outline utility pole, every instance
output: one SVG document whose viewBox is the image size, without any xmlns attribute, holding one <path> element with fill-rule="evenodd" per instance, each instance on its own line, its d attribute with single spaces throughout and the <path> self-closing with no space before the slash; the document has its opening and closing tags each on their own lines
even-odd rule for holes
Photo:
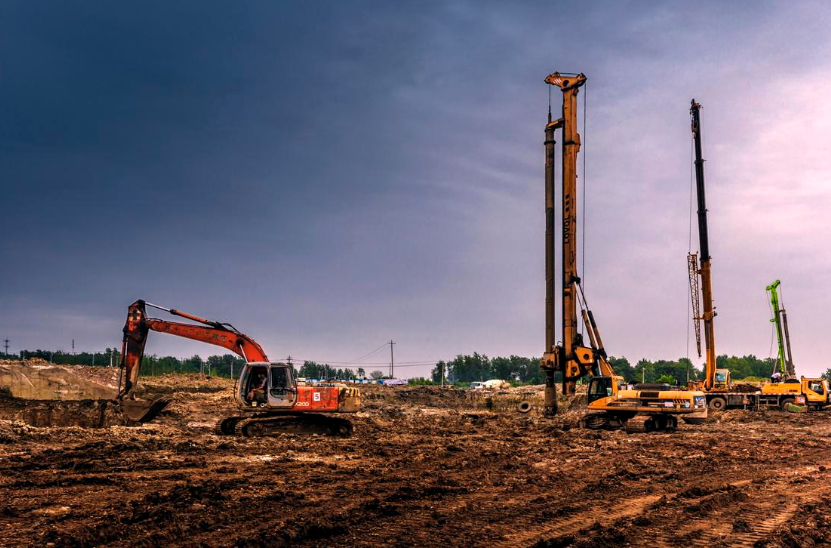
<svg viewBox="0 0 831 548">
<path fill-rule="evenodd" d="M 393 340 L 391 339 L 389 343 L 390 347 L 391 356 L 390 367 L 390 378 L 394 378 L 394 358 L 393 345 L 395 344 Z"/>
<path fill-rule="evenodd" d="M 440 366 L 441 372 L 441 384 L 442 388 L 444 387 L 445 379 L 445 363 L 443 362 L 442 361 Z"/>
<path fill-rule="evenodd" d="M 72 350 L 72 354 L 75 355 L 75 341 L 76 340 L 72 339 L 71 344 Z"/>
<path fill-rule="evenodd" d="M 9 339 L 5 338 L 4 341 L 5 354 L 8 355 L 9 343 Z"/>
</svg>

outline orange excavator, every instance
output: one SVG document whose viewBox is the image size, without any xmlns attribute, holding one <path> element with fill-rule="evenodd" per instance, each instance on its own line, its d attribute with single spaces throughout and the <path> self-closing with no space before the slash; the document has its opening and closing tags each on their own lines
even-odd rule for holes
<svg viewBox="0 0 831 548">
<path fill-rule="evenodd" d="M 191 339 L 226 348 L 242 357 L 246 362 L 235 385 L 234 400 L 239 412 L 220 420 L 217 426 L 218 433 L 228 435 L 260 436 L 283 432 L 313 433 L 346 436 L 352 433 L 352 422 L 332 414 L 355 413 L 360 407 L 360 393 L 358 389 L 336 384 L 298 385 L 293 366 L 283 362 L 270 362 L 263 349 L 257 342 L 229 324 L 206 319 L 180 311 L 138 300 L 129 306 L 124 332 L 118 400 L 126 406 L 133 399 L 148 333 L 154 331 Z M 152 307 L 192 321 L 197 324 L 166 321 L 148 317 L 145 307 Z M 157 401 L 150 404 L 149 414 L 155 416 L 166 403 Z"/>
</svg>

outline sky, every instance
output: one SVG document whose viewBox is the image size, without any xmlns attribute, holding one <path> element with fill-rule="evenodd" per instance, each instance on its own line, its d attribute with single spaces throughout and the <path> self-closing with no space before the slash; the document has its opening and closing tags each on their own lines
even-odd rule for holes
<svg viewBox="0 0 831 548">
<path fill-rule="evenodd" d="M 386 370 L 388 340 L 394 340 L 398 376 L 428 375 L 434 361 L 465 354 L 540 356 L 544 348 L 544 268 L 543 133 L 550 92 L 542 79 L 553 71 L 586 73 L 588 81 L 579 98 L 581 148 L 580 185 L 585 185 L 586 215 L 580 218 L 586 294 L 609 353 L 631 360 L 692 358 L 699 365 L 689 330 L 686 255 L 690 248 L 691 98 L 701 102 L 718 354 L 774 356 L 766 285 L 780 278 L 797 374 L 819 374 L 827 369 L 831 267 L 831 104 L 831 6 L 823 2 L 395 2 L 47 2 L 11 0 L 0 5 L 0 339 L 9 338 L 11 349 L 88 350 L 119 346 L 128 304 L 139 298 L 233 324 L 260 342 L 272 360 L 288 357 Z M 206 357 L 221 349 L 158 334 L 148 340 L 147 354 Z M 556 116 L 562 101 L 556 88 L 551 95 Z"/>
</svg>

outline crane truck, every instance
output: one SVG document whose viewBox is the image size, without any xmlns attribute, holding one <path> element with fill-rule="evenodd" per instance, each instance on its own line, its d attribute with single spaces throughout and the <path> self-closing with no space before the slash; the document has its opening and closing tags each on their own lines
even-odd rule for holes
<svg viewBox="0 0 831 548">
<path fill-rule="evenodd" d="M 246 362 L 235 385 L 234 399 L 238 412 L 220 420 L 217 426 L 218 433 L 226 435 L 241 434 L 247 436 L 257 436 L 280 432 L 322 433 L 330 435 L 349 436 L 353 429 L 351 421 L 333 415 L 357 412 L 360 407 L 360 394 L 359 389 L 336 384 L 308 386 L 299 385 L 292 364 L 270 361 L 261 346 L 254 340 L 229 324 L 206 319 L 174 309 L 158 306 L 140 299 L 130 305 L 124 330 L 118 400 L 126 402 L 134 397 L 147 338 L 149 331 L 169 334 L 223 347 L 242 357 Z M 152 307 L 197 323 L 174 322 L 148 317 L 146 307 Z"/>
<path fill-rule="evenodd" d="M 831 403 L 827 381 L 820 379 L 796 379 L 790 355 L 790 345 L 787 335 L 787 325 L 784 310 L 780 310 L 776 289 L 781 282 L 777 281 L 767 287 L 774 310 L 774 318 L 770 320 L 776 324 L 779 344 L 779 356 L 777 363 L 785 382 L 767 383 L 758 389 L 740 391 L 733 382 L 730 371 L 725 368 L 717 368 L 714 334 L 714 319 L 716 315 L 713 298 L 711 260 L 709 241 L 700 116 L 701 105 L 693 99 L 690 106 L 691 128 L 694 141 L 699 253 L 688 253 L 688 267 L 693 317 L 698 354 L 701 358 L 701 321 L 704 325 L 705 356 L 704 381 L 691 381 L 688 387 L 702 390 L 706 395 L 707 404 L 710 409 L 777 407 L 785 410 L 792 404 L 805 404 L 813 408 L 822 408 Z M 784 333 L 787 344 L 783 346 L 783 329 L 780 315 L 784 321 Z"/>
<path fill-rule="evenodd" d="M 588 412 L 579 422 L 579 426 L 594 429 L 607 428 L 634 431 L 675 431 L 680 417 L 690 424 L 706 420 L 707 411 L 704 393 L 696 390 L 673 389 L 668 385 L 639 385 L 637 390 L 623 389 L 623 378 L 616 374 L 608 360 L 593 313 L 588 307 L 577 268 L 577 157 L 580 147 L 580 137 L 577 131 L 577 95 L 587 79 L 584 74 L 570 74 L 555 72 L 544 79 L 546 84 L 559 88 L 563 92 L 562 117 L 553 121 L 550 106 L 545 131 L 545 211 L 546 225 L 545 248 L 546 277 L 545 326 L 545 351 L 541 365 L 546 375 L 545 390 L 545 414 L 551 416 L 557 413 L 557 395 L 555 373 L 562 374 L 563 395 L 574 395 L 577 380 L 587 375 L 591 376 L 587 398 Z M 560 343 L 555 343 L 555 232 L 555 132 L 562 129 L 562 189 L 561 220 L 562 282 L 561 286 L 562 338 Z M 588 345 L 578 329 L 578 304 L 581 310 L 581 317 L 588 339 Z"/>
<path fill-rule="evenodd" d="M 769 321 L 774 324 L 777 336 L 778 352 L 771 377 L 772 381 L 763 385 L 761 389 L 761 398 L 766 399 L 778 399 L 782 401 L 781 405 L 786 409 L 788 404 L 796 402 L 803 403 L 810 409 L 824 409 L 831 405 L 831 394 L 828 381 L 822 378 L 809 378 L 802 376 L 797 380 L 792 358 L 786 310 L 781 308 L 777 288 L 781 285 L 781 281 L 777 279 L 765 288 L 770 297 L 773 316 Z"/>
</svg>

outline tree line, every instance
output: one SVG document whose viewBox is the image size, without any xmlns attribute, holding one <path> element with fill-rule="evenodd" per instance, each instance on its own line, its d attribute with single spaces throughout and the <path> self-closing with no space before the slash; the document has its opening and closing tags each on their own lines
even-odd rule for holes
<svg viewBox="0 0 831 548">
<path fill-rule="evenodd" d="M 455 359 L 448 361 L 439 361 L 431 372 L 430 380 L 435 383 L 441 382 L 443 370 L 445 382 L 450 383 L 482 381 L 494 379 L 499 379 L 526 384 L 542 384 L 545 379 L 545 374 L 540 367 L 541 358 L 531 358 L 516 356 L 488 358 L 485 354 L 475 353 L 471 355 L 458 355 Z M 703 367 L 696 367 L 689 358 L 681 358 L 674 360 L 652 360 L 642 359 L 632 365 L 626 357 L 610 357 L 609 361 L 617 374 L 632 382 L 660 382 L 676 385 L 685 385 L 688 381 L 703 380 Z M 771 375 L 775 362 L 773 358 L 760 359 L 753 355 L 737 356 L 719 355 L 717 359 L 717 367 L 730 370 L 732 378 L 738 380 L 750 377 L 766 378 Z M 831 380 L 831 368 L 824 374 Z M 556 372 L 555 378 L 560 381 L 560 375 Z"/>
<path fill-rule="evenodd" d="M 171 373 L 201 373 L 225 377 L 237 376 L 245 362 L 241 357 L 231 354 L 211 355 L 206 360 L 197 355 L 187 358 L 179 358 L 171 356 L 144 355 L 142 362 L 141 375 L 153 376 Z M 54 364 L 65 365 L 110 366 L 119 366 L 121 358 L 120 350 L 108 348 L 102 352 L 81 352 L 75 353 L 60 351 L 36 350 L 22 350 L 19 355 L 7 355 L 11 359 L 30 359 L 39 358 Z M 319 379 L 354 379 L 366 377 L 366 371 L 361 366 L 355 369 L 345 368 L 335 368 L 327 364 L 322 364 L 312 361 L 305 361 L 298 369 L 295 365 L 295 374 L 300 377 Z M 380 371 L 371 371 L 370 377 L 378 379 L 385 375 Z"/>
<path fill-rule="evenodd" d="M 441 383 L 443 370 L 445 382 L 450 384 L 499 379 L 525 384 L 542 384 L 546 377 L 540 366 L 541 358 L 515 356 L 490 358 L 475 351 L 472 355 L 458 355 L 452 360 L 437 362 L 426 382 Z M 689 380 L 702 380 L 704 367 L 698 368 L 687 358 L 653 361 L 642 359 L 632 365 L 626 357 L 610 357 L 609 361 L 616 373 L 628 381 L 643 382 L 661 382 L 684 385 Z M 213 355 L 203 360 L 198 354 L 185 359 L 172 356 L 143 356 L 142 374 L 150 376 L 172 373 L 202 373 L 226 377 L 237 376 L 245 361 L 234 354 Z M 40 350 L 22 350 L 19 355 L 8 354 L 3 357 L 27 359 L 37 358 L 63 365 L 118 366 L 121 359 L 120 350 L 108 348 L 101 352 L 71 352 Z M 773 372 L 776 360 L 772 358 L 761 359 L 752 354 L 740 356 L 717 355 L 717 367 L 729 369 L 735 381 L 750 377 L 767 378 Z M 371 371 L 368 376 L 364 368 L 335 368 L 328 364 L 307 361 L 294 370 L 299 377 L 319 379 L 383 378 L 382 371 Z M 822 375 L 831 381 L 831 367 Z M 554 377 L 560 379 L 559 372 Z"/>
<path fill-rule="evenodd" d="M 439 361 L 431 372 L 431 381 L 438 384 L 444 375 L 445 382 L 452 384 L 497 379 L 507 380 L 527 384 L 539 384 L 544 382 L 545 375 L 540 368 L 540 358 L 531 358 L 516 356 L 488 358 L 486 355 L 475 352 L 471 355 L 458 355 L 451 361 Z"/>
<path fill-rule="evenodd" d="M 203 373 L 218 376 L 230 377 L 232 372 L 236 376 L 245 362 L 242 358 L 232 354 L 213 355 L 204 360 L 198 354 L 188 358 L 181 358 L 170 356 L 145 355 L 142 360 L 141 371 L 142 375 L 154 376 L 169 373 Z M 81 352 L 75 353 L 60 351 L 32 350 L 22 350 L 17 358 L 23 359 L 30 359 L 39 358 L 54 364 L 65 365 L 110 366 L 119 366 L 121 359 L 120 350 L 108 348 L 101 352 Z"/>
<path fill-rule="evenodd" d="M 366 378 L 366 373 L 364 367 L 359 367 L 355 369 L 347 368 L 335 368 L 327 364 L 322 364 L 312 361 L 305 361 L 297 372 L 298 377 L 316 379 L 342 379 L 346 380 L 353 379 L 361 379 Z M 381 378 L 384 374 L 379 371 L 373 371 L 370 375 L 374 378 Z"/>
</svg>

